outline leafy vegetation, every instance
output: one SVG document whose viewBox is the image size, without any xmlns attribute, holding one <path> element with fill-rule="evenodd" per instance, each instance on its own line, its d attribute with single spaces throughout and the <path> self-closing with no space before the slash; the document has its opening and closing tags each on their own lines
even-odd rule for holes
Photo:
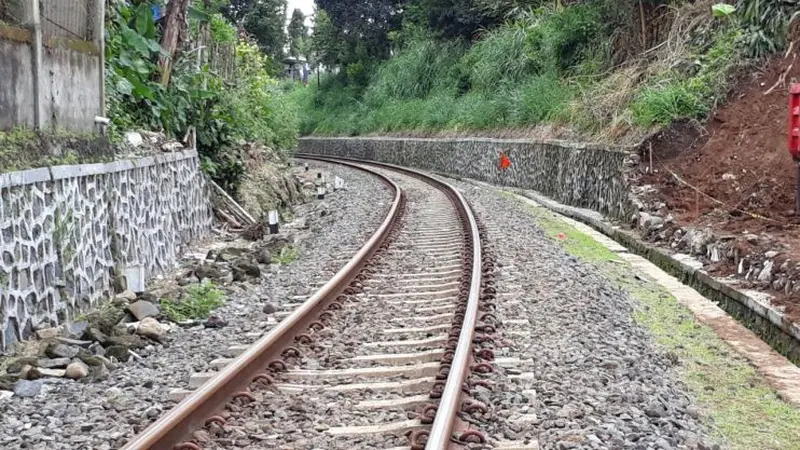
<svg viewBox="0 0 800 450">
<path fill-rule="evenodd" d="M 735 4 L 740 13 L 743 26 L 743 43 L 750 56 L 761 57 L 782 50 L 787 45 L 787 35 L 789 24 L 793 14 L 800 11 L 800 0 L 737 0 Z"/>
<path fill-rule="evenodd" d="M 732 73 L 746 56 L 760 56 L 785 46 L 789 21 L 798 1 L 775 2 L 737 0 L 734 5 L 707 0 L 695 2 L 660 0 L 621 3 L 613 0 L 588 0 L 568 5 L 553 0 L 418 0 L 405 3 L 400 20 L 385 21 L 370 31 L 381 36 L 382 51 L 366 50 L 342 37 L 357 11 L 342 10 L 344 2 L 321 2 L 311 46 L 318 62 L 337 69 L 312 87 L 294 93 L 301 112 L 301 134 L 360 135 L 365 133 L 463 131 L 525 129 L 541 124 L 563 125 L 586 136 L 604 139 L 643 135 L 648 129 L 682 119 L 704 119 L 726 95 Z M 376 8 L 390 8 L 394 0 L 366 2 Z"/>
<path fill-rule="evenodd" d="M 235 26 L 218 13 L 200 15 L 207 18 L 211 38 L 214 42 L 233 46 L 236 70 L 235 78 L 225 79 L 209 63 L 198 66 L 197 56 L 184 51 L 172 65 L 172 72 L 167 86 L 159 82 L 157 60 L 166 55 L 158 42 L 158 33 L 149 4 L 130 5 L 116 1 L 108 13 L 106 56 L 109 115 L 112 119 L 112 135 L 118 136 L 122 130 L 141 128 L 165 131 L 167 135 L 182 138 L 190 127 L 196 127 L 198 148 L 205 170 L 226 190 L 235 194 L 244 172 L 242 157 L 236 150 L 238 140 L 257 140 L 272 148 L 282 149 L 291 148 L 296 138 L 297 126 L 295 111 L 274 77 L 275 61 L 262 51 L 266 41 L 260 41 L 261 46 L 250 40 L 238 38 Z"/>
<path fill-rule="evenodd" d="M 286 246 L 282 247 L 279 253 L 271 258 L 271 262 L 274 264 L 283 265 L 287 265 L 291 263 L 297 259 L 299 255 L 299 251 L 296 247 L 291 245 Z"/>
<path fill-rule="evenodd" d="M 190 285 L 187 289 L 187 293 L 179 300 L 174 300 L 167 298 L 161 299 L 160 304 L 162 312 L 171 320 L 175 322 L 183 322 L 189 320 L 206 319 L 213 310 L 225 304 L 225 295 L 210 281 L 206 280 L 201 284 L 196 284 Z"/>
</svg>

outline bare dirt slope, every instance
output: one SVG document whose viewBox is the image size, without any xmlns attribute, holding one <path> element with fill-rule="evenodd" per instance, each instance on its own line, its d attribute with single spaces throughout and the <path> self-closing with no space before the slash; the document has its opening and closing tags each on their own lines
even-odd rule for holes
<svg viewBox="0 0 800 450">
<path fill-rule="evenodd" d="M 787 57 L 783 54 L 772 56 L 759 71 L 750 70 L 736 83 L 728 102 L 713 115 L 705 126 L 698 123 L 678 123 L 652 139 L 653 172 L 642 177 L 639 183 L 651 185 L 657 189 L 656 198 L 664 203 L 680 226 L 708 227 L 718 235 L 734 240 L 741 255 L 779 250 L 783 259 L 800 260 L 800 218 L 794 214 L 794 200 L 797 167 L 787 149 L 788 117 L 788 86 L 793 80 L 800 83 L 800 58 L 796 53 Z M 791 295 L 780 295 L 779 302 L 786 304 L 800 317 L 799 299 L 790 299 Z M 710 270 L 725 275 L 735 272 L 736 264 L 720 264 Z M 649 145 L 644 145 L 641 172 L 649 172 Z"/>
</svg>

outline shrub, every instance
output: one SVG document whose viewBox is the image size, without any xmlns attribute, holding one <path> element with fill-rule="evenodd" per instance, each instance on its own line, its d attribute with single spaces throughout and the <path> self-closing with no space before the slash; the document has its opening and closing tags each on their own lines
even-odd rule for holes
<svg viewBox="0 0 800 450">
<path fill-rule="evenodd" d="M 174 300 L 166 298 L 160 300 L 161 311 L 171 320 L 175 322 L 182 322 L 194 319 L 203 319 L 208 318 L 209 314 L 215 309 L 225 304 L 225 295 L 211 282 L 207 280 L 200 284 L 196 284 L 190 285 L 187 289 L 187 293 L 179 300 Z"/>
</svg>

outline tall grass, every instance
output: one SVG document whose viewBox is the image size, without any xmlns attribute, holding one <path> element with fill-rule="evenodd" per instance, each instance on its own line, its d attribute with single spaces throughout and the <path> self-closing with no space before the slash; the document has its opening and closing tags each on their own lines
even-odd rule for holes
<svg viewBox="0 0 800 450">
<path fill-rule="evenodd" d="M 506 128 L 527 128 L 546 122 L 567 122 L 578 130 L 592 134 L 625 121 L 627 129 L 635 125 L 642 128 L 666 124 L 680 117 L 703 117 L 724 92 L 728 74 L 733 63 L 738 60 L 736 26 L 716 27 L 713 34 L 704 36 L 704 48 L 698 48 L 664 73 L 646 73 L 630 65 L 618 72 L 610 71 L 613 30 L 601 20 L 607 13 L 603 2 L 587 2 L 559 10 L 543 8 L 523 15 L 515 21 L 485 32 L 480 40 L 469 47 L 462 40 L 443 41 L 419 32 L 405 39 L 403 48 L 394 56 L 365 75 L 366 83 L 353 83 L 347 73 L 324 78 L 318 87 L 315 83 L 295 93 L 295 99 L 300 105 L 301 134 L 346 135 L 411 131 L 471 131 Z M 636 77 L 622 79 L 629 73 Z"/>
</svg>

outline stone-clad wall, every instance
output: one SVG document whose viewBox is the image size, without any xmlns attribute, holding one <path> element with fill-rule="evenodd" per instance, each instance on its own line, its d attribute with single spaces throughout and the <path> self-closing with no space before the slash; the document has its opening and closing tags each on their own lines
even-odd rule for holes
<svg viewBox="0 0 800 450">
<path fill-rule="evenodd" d="M 146 279 L 174 265 L 184 246 L 205 236 L 210 232 L 212 218 L 205 183 L 195 151 L 184 151 L 128 161 L 35 169 L 19 172 L 0 174 L 0 322 L 2 332 L 0 344 L 2 348 L 28 336 L 33 329 L 59 324 L 94 305 L 111 293 L 115 270 L 142 266 Z"/>
<path fill-rule="evenodd" d="M 608 216 L 627 220 L 635 211 L 631 204 L 625 173 L 635 162 L 636 155 L 632 152 L 598 146 L 572 144 L 559 141 L 541 141 L 485 139 L 347 138 L 304 138 L 299 141 L 298 151 L 302 153 L 359 158 L 446 173 L 457 176 L 481 180 L 494 184 L 536 190 L 562 203 L 596 210 Z M 503 150 L 513 163 L 507 171 L 499 170 L 499 154 Z"/>
</svg>

